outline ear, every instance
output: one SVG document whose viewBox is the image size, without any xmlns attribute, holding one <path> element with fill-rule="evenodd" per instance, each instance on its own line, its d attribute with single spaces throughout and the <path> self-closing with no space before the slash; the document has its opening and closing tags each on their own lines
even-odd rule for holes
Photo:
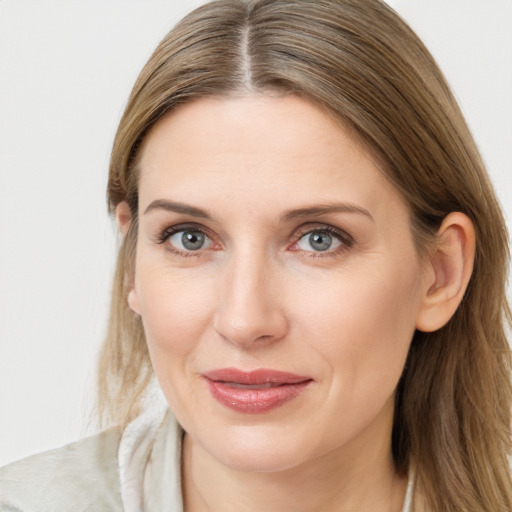
<svg viewBox="0 0 512 512">
<path fill-rule="evenodd" d="M 430 332 L 440 329 L 449 321 L 457 309 L 463 297 L 472 273 L 475 254 L 475 230 L 472 222 L 465 214 L 458 212 L 452 212 L 444 220 L 438 232 L 435 246 L 429 258 L 428 266 L 430 271 L 425 272 L 425 280 L 424 293 L 417 319 L 416 328 L 421 331 Z"/>
<path fill-rule="evenodd" d="M 127 202 L 123 201 L 116 206 L 115 212 L 118 225 L 121 232 L 125 237 L 131 224 L 132 220 L 131 214 L 129 206 Z M 131 310 L 135 313 L 140 315 L 140 308 L 137 293 L 133 285 L 128 294 L 127 299 L 128 304 Z"/>
<path fill-rule="evenodd" d="M 130 209 L 128 203 L 123 201 L 116 206 L 115 213 L 119 229 L 123 235 L 123 237 L 127 233 L 132 221 Z"/>
<path fill-rule="evenodd" d="M 140 315 L 140 308 L 137 293 L 134 287 L 128 293 L 127 301 L 130 308 L 133 312 L 139 315 Z"/>
</svg>

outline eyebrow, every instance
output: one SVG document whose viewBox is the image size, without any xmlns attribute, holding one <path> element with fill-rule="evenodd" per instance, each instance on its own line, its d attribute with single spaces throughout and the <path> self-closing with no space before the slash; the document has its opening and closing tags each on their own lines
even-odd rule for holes
<svg viewBox="0 0 512 512">
<path fill-rule="evenodd" d="M 207 219 L 211 219 L 212 217 L 206 210 L 185 204 L 184 203 L 174 202 L 162 199 L 157 199 L 150 203 L 144 212 L 144 215 L 154 210 L 161 209 L 172 212 L 177 213 L 184 214 L 192 216 Z"/>
<path fill-rule="evenodd" d="M 358 206 L 348 203 L 332 203 L 328 204 L 323 204 L 300 208 L 287 210 L 280 217 L 280 222 L 288 222 L 292 220 L 334 213 L 352 213 L 364 215 L 374 222 L 373 217 L 369 211 Z M 163 210 L 211 220 L 212 216 L 207 211 L 200 208 L 182 203 L 170 201 L 163 199 L 157 199 L 150 203 L 144 212 L 144 215 L 154 210 L 162 209 Z"/>
<path fill-rule="evenodd" d="M 331 204 L 319 205 L 312 205 L 314 206 L 289 210 L 283 213 L 280 218 L 281 222 L 287 222 L 296 219 L 311 217 L 333 213 L 352 213 L 364 215 L 374 222 L 374 220 L 370 212 L 367 210 L 358 206 L 348 203 L 329 203 Z"/>
</svg>

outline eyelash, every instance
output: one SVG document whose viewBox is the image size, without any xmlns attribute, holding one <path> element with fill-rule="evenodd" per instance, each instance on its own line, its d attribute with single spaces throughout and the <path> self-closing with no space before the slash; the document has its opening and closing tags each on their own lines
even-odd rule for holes
<svg viewBox="0 0 512 512">
<path fill-rule="evenodd" d="M 294 234 L 293 241 L 289 247 L 297 244 L 305 236 L 313 233 L 328 234 L 341 243 L 335 250 L 317 251 L 309 251 L 298 249 L 293 249 L 292 252 L 302 252 L 308 257 L 314 258 L 323 257 L 333 257 L 348 251 L 355 243 L 354 238 L 346 232 L 325 224 L 308 224 L 298 228 Z M 181 232 L 192 231 L 202 233 L 211 240 L 214 240 L 214 235 L 202 226 L 193 224 L 184 224 L 167 227 L 158 235 L 155 240 L 157 244 L 163 245 L 174 235 Z M 167 244 L 166 250 L 181 257 L 199 257 L 205 252 L 200 249 L 196 251 L 182 251 L 173 247 L 171 244 Z"/>
</svg>

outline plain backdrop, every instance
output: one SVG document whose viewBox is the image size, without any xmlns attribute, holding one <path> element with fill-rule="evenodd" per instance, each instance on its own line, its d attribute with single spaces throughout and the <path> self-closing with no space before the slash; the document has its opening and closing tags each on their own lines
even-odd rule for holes
<svg viewBox="0 0 512 512">
<path fill-rule="evenodd" d="M 133 82 L 155 46 L 178 19 L 201 1 L 117 0 L 0 0 L 0 465 L 76 439 L 92 431 L 89 420 L 94 397 L 95 361 L 104 334 L 117 233 L 106 212 L 105 190 L 109 153 L 115 130 Z M 454 89 L 490 171 L 508 219 L 512 218 L 512 0 L 389 0 L 390 4 L 413 26 L 434 54 Z"/>
</svg>

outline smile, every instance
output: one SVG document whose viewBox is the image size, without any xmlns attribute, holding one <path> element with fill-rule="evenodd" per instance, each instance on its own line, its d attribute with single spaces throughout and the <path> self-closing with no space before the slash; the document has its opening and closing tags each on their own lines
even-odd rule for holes
<svg viewBox="0 0 512 512">
<path fill-rule="evenodd" d="M 220 404 L 238 412 L 255 414 L 268 412 L 284 404 L 297 396 L 312 382 L 312 378 L 274 370 L 263 369 L 247 372 L 232 368 L 225 368 L 211 371 L 203 374 L 212 395 Z"/>
</svg>

